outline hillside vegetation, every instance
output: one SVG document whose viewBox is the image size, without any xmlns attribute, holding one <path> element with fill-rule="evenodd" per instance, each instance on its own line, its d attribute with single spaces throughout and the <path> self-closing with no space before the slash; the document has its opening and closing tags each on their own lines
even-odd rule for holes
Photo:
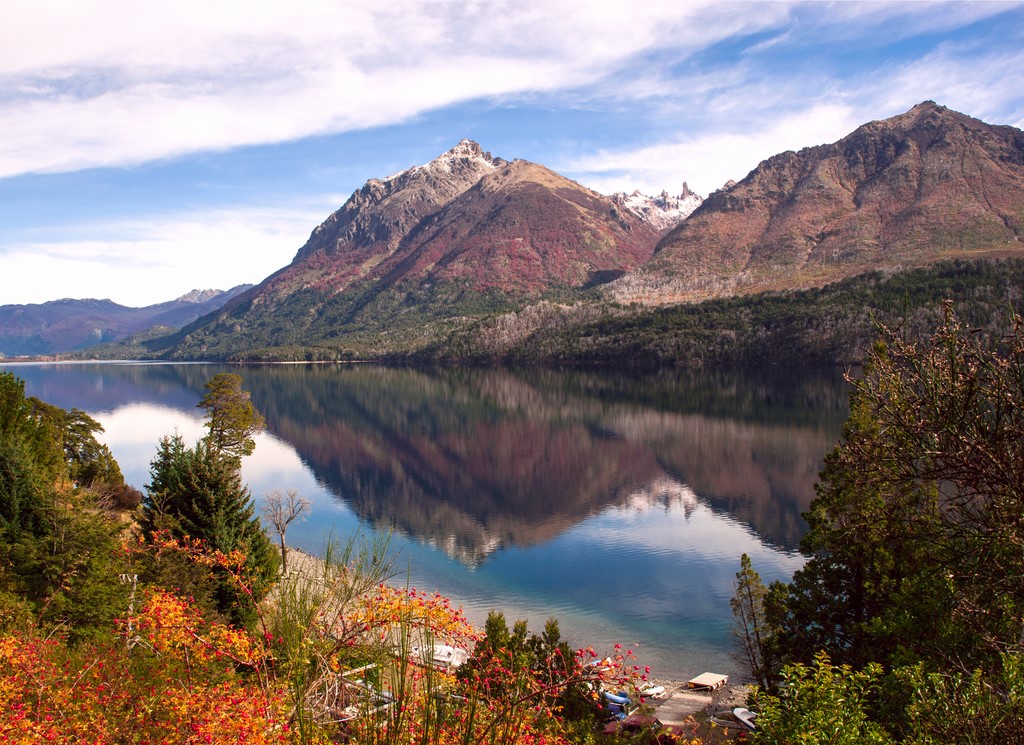
<svg viewBox="0 0 1024 745">
<path fill-rule="evenodd" d="M 939 319 L 941 302 L 950 299 L 966 322 L 982 329 L 1005 325 L 1009 312 L 1024 310 L 1024 260 L 970 262 L 957 261 L 890 275 L 874 272 L 815 289 L 737 297 L 657 308 L 583 303 L 565 305 L 550 303 L 479 321 L 451 335 L 417 356 L 421 359 L 577 364 L 733 366 L 799 362 L 810 365 L 850 364 L 862 361 L 877 333 L 877 323 L 901 328 L 910 336 L 930 333 Z"/>
<path fill-rule="evenodd" d="M 970 322 L 984 325 L 1017 301 L 1024 225 L 1024 132 L 1009 126 L 994 126 L 927 100 L 900 115 L 862 125 L 838 142 L 778 154 L 762 162 L 744 179 L 716 191 L 675 227 L 585 188 L 539 164 L 495 158 L 467 140 L 432 161 L 384 179 L 372 179 L 315 230 L 292 262 L 224 306 L 175 333 L 93 353 L 181 360 L 291 360 L 396 359 L 560 364 L 735 365 L 795 361 L 810 364 L 840 364 L 862 360 L 877 320 L 922 332 L 934 326 L 934 307 L 951 298 Z"/>
<path fill-rule="evenodd" d="M 247 346 L 229 332 L 206 337 L 201 345 L 178 344 L 188 338 L 188 330 L 164 337 L 138 337 L 121 344 L 92 348 L 88 354 L 99 357 L 260 361 L 375 360 L 426 363 L 658 366 L 738 366 L 792 363 L 820 366 L 854 364 L 863 361 L 880 323 L 904 329 L 908 334 L 927 334 L 937 326 L 942 301 L 951 300 L 960 316 L 976 327 L 993 328 L 1005 322 L 1010 311 L 1024 311 L 1024 260 L 957 260 L 908 271 L 868 273 L 819 288 L 741 296 L 659 307 L 612 303 L 592 293 L 559 295 L 516 310 L 497 297 L 490 306 L 479 298 L 458 306 L 465 314 L 457 317 L 409 313 L 397 295 L 387 311 L 378 303 L 371 318 L 351 314 L 358 299 L 344 294 L 331 303 L 342 319 L 331 334 L 312 334 L 292 317 L 308 312 L 293 304 L 292 312 L 273 315 L 271 343 Z"/>
<path fill-rule="evenodd" d="M 896 330 L 882 329 L 861 377 L 853 383 L 850 417 L 844 426 L 842 442 L 827 456 L 807 518 L 810 528 L 800 545 L 808 562 L 786 583 L 761 584 L 749 558 L 743 555 L 733 604 L 738 638 L 751 672 L 760 684 L 757 743 L 1024 743 L 1024 593 L 1020 582 L 1024 540 L 1024 416 L 1024 320 L 1016 315 L 1007 326 L 990 333 L 965 325 L 947 305 L 941 326 L 927 339 L 909 339 Z"/>
<path fill-rule="evenodd" d="M 630 656 L 613 650 L 599 671 L 588 664 L 597 653 L 570 650 L 552 619 L 540 635 L 528 633 L 525 621 L 509 627 L 501 613 L 492 614 L 483 630 L 474 629 L 446 598 L 386 583 L 394 576 L 387 540 L 327 542 L 322 560 L 306 560 L 302 571 L 278 574 L 279 562 L 240 476 L 240 460 L 253 449 L 252 435 L 264 425 L 236 374 L 219 374 L 210 381 L 200 407 L 206 410 L 208 434 L 191 447 L 176 433 L 159 441 L 144 497 L 125 485 L 109 451 L 94 439 L 100 425 L 79 410 L 66 411 L 25 395 L 23 382 L 8 372 L 0 373 L 0 707 L 0 743 L 163 743 L 256 745 L 274 743 L 500 743 L 526 745 L 591 741 L 602 712 L 590 693 L 592 684 L 635 693 L 644 679 Z M 299 498 L 266 502 L 265 511 L 285 553 L 285 527 L 309 505 Z M 457 673 L 433 664 L 435 645 L 454 645 L 469 658 Z"/>
</svg>

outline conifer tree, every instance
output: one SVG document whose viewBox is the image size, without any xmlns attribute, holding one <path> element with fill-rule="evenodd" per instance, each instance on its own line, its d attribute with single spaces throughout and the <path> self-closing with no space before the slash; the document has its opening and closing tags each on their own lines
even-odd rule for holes
<svg viewBox="0 0 1024 745">
<path fill-rule="evenodd" d="M 58 436 L 45 418 L 38 416 L 35 399 L 25 396 L 24 382 L 9 372 L 1 372 L 0 377 L 0 525 L 10 537 L 25 529 L 35 532 L 42 529 L 34 508 L 42 502 L 45 494 L 62 476 L 62 461 Z"/>
<path fill-rule="evenodd" d="M 237 460 L 252 453 L 256 445 L 251 436 L 262 431 L 265 425 L 265 420 L 252 403 L 250 393 L 242 388 L 242 377 L 233 373 L 222 373 L 214 376 L 206 385 L 207 393 L 196 406 L 206 411 L 206 426 L 209 431 L 207 438 L 210 446 Z"/>
<path fill-rule="evenodd" d="M 74 639 L 104 630 L 123 609 L 124 588 L 111 580 L 119 571 L 117 546 L 123 526 L 99 508 L 95 493 L 77 486 L 86 474 L 90 483 L 97 480 L 123 486 L 121 472 L 106 447 L 95 440 L 94 433 L 103 430 L 95 420 L 79 410 L 67 411 L 25 395 L 24 382 L 7 373 L 0 373 L 0 585 L 26 599 L 39 626 L 65 625 Z"/>
<path fill-rule="evenodd" d="M 740 571 L 736 575 L 736 589 L 730 603 L 733 614 L 732 636 L 739 650 L 737 660 L 744 665 L 757 684 L 764 689 L 772 689 L 772 647 L 775 631 L 769 623 L 765 607 L 769 592 L 746 552 L 741 557 Z"/>
<path fill-rule="evenodd" d="M 824 648 L 835 661 L 861 667 L 872 661 L 901 666 L 920 661 L 935 668 L 969 674 L 977 665 L 998 666 L 1001 653 L 1019 648 L 1024 632 L 1024 472 L 1024 327 L 1018 318 L 1007 335 L 995 337 L 970 330 L 947 308 L 945 322 L 928 341 L 911 342 L 888 330 L 873 352 L 861 378 L 855 381 L 842 443 L 829 455 L 807 518 L 811 529 L 801 546 L 812 558 L 793 578 L 784 606 L 788 659 L 807 662 L 806 656 Z"/>
<path fill-rule="evenodd" d="M 252 452 L 254 444 L 250 436 L 263 427 L 263 418 L 252 405 L 248 393 L 241 389 L 241 376 L 221 373 L 207 384 L 208 393 L 199 406 L 207 410 L 209 434 L 190 448 L 178 434 L 162 438 L 151 466 L 151 478 L 144 501 L 142 522 L 144 533 L 150 538 L 158 529 L 167 531 L 176 538 L 188 537 L 202 540 L 212 549 L 226 553 L 237 550 L 244 552 L 256 601 L 261 599 L 276 575 L 278 563 L 276 552 L 257 517 L 250 492 L 241 480 L 240 457 Z M 240 624 L 250 620 L 252 610 L 239 595 L 239 590 L 222 572 L 214 592 L 218 609 Z"/>
<path fill-rule="evenodd" d="M 249 490 L 244 486 L 234 460 L 222 454 L 204 438 L 191 448 L 187 447 L 179 434 L 161 439 L 157 455 L 151 465 L 151 478 L 144 501 L 143 530 L 149 537 L 157 530 L 167 530 L 176 538 L 188 537 L 201 539 L 212 549 L 226 553 L 237 550 L 246 554 L 248 570 L 255 586 L 256 600 L 260 600 L 276 574 L 277 564 L 276 554 L 264 530 L 254 514 L 254 507 Z M 249 611 L 227 576 L 220 576 L 215 594 L 218 608 L 238 623 L 248 619 Z"/>
</svg>

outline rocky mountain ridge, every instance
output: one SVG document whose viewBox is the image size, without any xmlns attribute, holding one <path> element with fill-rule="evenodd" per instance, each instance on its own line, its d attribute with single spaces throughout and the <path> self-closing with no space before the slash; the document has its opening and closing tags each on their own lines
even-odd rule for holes
<svg viewBox="0 0 1024 745">
<path fill-rule="evenodd" d="M 465 139 L 429 163 L 412 167 L 383 179 L 371 178 L 347 200 L 345 204 L 313 231 L 308 241 L 296 254 L 293 264 L 318 253 L 333 256 L 356 252 L 372 255 L 395 249 L 399 241 L 421 221 L 438 210 L 506 162 L 492 156 L 473 141 Z"/>
<path fill-rule="evenodd" d="M 500 310 L 547 297 L 574 293 L 622 274 L 650 257 L 663 231 L 633 211 L 542 166 L 522 159 L 508 161 L 488 154 L 475 142 L 465 140 L 434 160 L 383 179 L 371 179 L 315 230 L 290 264 L 207 319 L 184 330 L 172 354 L 189 357 L 242 352 L 256 348 L 335 343 L 339 335 L 408 327 L 421 329 L 425 322 Z"/>
<path fill-rule="evenodd" d="M 885 275 L 950 261 L 1021 256 L 1024 242 L 1024 133 L 1012 127 L 990 125 L 928 101 L 898 116 L 864 125 L 835 143 L 782 153 L 765 160 L 738 183 L 727 183 L 667 233 L 648 216 L 653 208 L 677 207 L 668 196 L 648 201 L 640 195 L 602 196 L 534 162 L 496 158 L 472 141 L 464 141 L 432 161 L 383 179 L 371 179 L 317 229 L 287 267 L 176 335 L 146 346 L 151 354 L 180 359 L 318 359 L 398 357 L 428 359 L 560 357 L 558 350 L 538 352 L 536 334 L 551 340 L 581 337 L 571 358 L 580 363 L 612 326 L 627 338 L 606 343 L 625 344 L 640 338 L 662 358 L 702 358 L 700 344 L 638 308 L 812 288 L 873 272 Z"/>
<path fill-rule="evenodd" d="M 928 101 L 901 115 L 864 125 L 836 143 L 782 153 L 762 162 L 742 181 L 711 194 L 689 218 L 663 238 L 650 261 L 609 286 L 609 295 L 618 301 L 663 304 L 762 291 L 818 286 L 868 271 L 912 267 L 963 256 L 995 256 L 1019 254 L 1024 245 L 1024 132 L 1009 126 L 993 126 Z"/>
<path fill-rule="evenodd" d="M 685 181 L 682 186 L 682 192 L 677 196 L 670 196 L 666 190 L 653 197 L 636 190 L 631 193 L 619 192 L 610 195 L 614 202 L 642 217 L 658 229 L 667 231 L 677 226 L 698 208 L 703 200 L 700 196 L 691 191 Z"/>
</svg>

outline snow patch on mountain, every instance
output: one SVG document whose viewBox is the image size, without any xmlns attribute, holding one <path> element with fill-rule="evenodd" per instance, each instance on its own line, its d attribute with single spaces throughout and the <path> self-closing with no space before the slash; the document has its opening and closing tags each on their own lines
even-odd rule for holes
<svg viewBox="0 0 1024 745">
<path fill-rule="evenodd" d="M 682 186 L 682 193 L 677 196 L 670 196 L 666 190 L 654 197 L 643 194 L 638 190 L 630 194 L 619 192 L 609 196 L 616 204 L 629 210 L 660 230 L 669 230 L 685 220 L 702 203 L 703 198 L 691 191 L 685 181 Z"/>
<path fill-rule="evenodd" d="M 393 182 L 407 175 L 426 172 L 435 174 L 440 173 L 452 173 L 458 170 L 465 170 L 466 166 L 474 167 L 483 172 L 492 171 L 506 162 L 502 159 L 493 157 L 490 152 L 484 151 L 478 143 L 469 139 L 462 139 L 459 143 L 428 163 L 411 167 L 383 179 L 384 182 Z"/>
<path fill-rule="evenodd" d="M 181 302 L 197 304 L 206 302 L 215 298 L 224 292 L 218 289 L 193 289 L 193 290 L 177 298 L 176 301 Z"/>
</svg>

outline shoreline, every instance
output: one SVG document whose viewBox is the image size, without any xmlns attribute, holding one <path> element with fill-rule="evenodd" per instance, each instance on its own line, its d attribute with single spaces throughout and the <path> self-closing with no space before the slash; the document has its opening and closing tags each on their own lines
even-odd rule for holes
<svg viewBox="0 0 1024 745">
<path fill-rule="evenodd" d="M 714 691 L 702 691 L 689 688 L 688 681 L 670 677 L 663 677 L 655 675 L 647 680 L 648 687 L 662 686 L 665 693 L 647 700 L 659 710 L 671 699 L 685 700 L 689 704 L 683 707 L 691 714 L 704 710 L 709 715 L 721 709 L 729 709 L 746 704 L 752 685 L 745 683 L 728 683 Z M 318 576 L 320 571 L 314 571 L 314 567 L 322 562 L 322 558 L 300 548 L 288 546 L 289 574 L 303 574 L 310 577 Z M 666 725 L 682 723 L 675 711 L 668 716 L 671 721 L 662 721 Z M 656 672 L 657 660 L 648 665 Z M 275 547 L 280 553 L 280 544 L 275 542 Z"/>
</svg>

